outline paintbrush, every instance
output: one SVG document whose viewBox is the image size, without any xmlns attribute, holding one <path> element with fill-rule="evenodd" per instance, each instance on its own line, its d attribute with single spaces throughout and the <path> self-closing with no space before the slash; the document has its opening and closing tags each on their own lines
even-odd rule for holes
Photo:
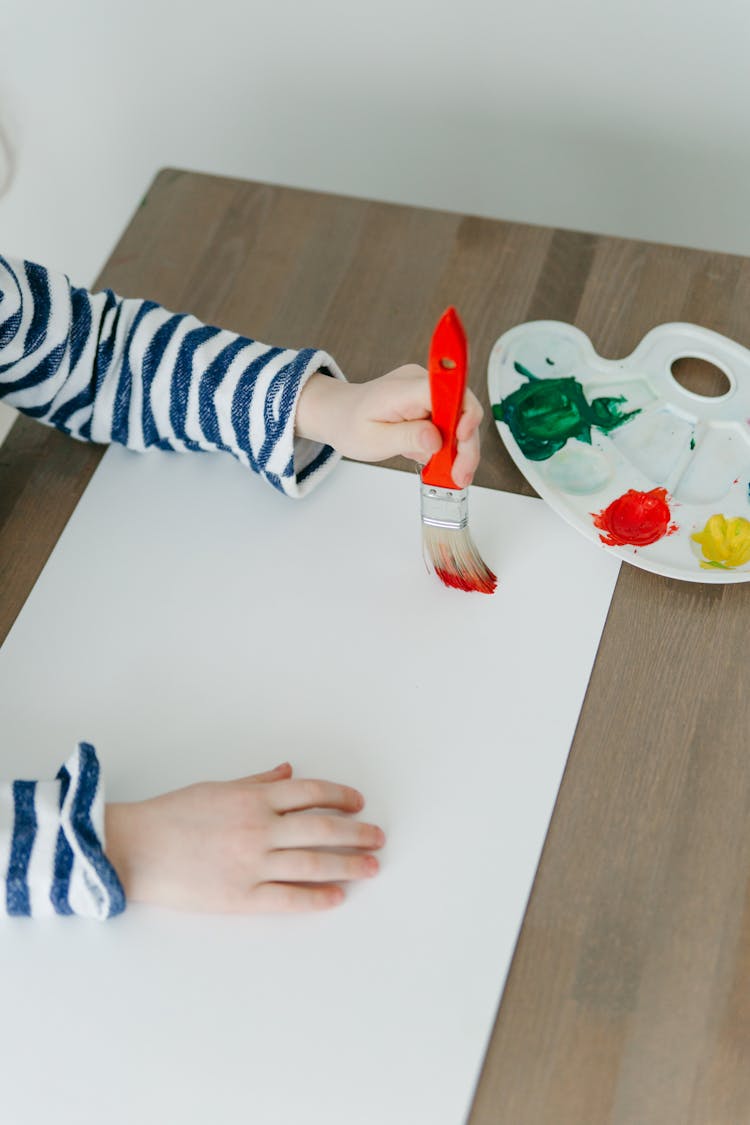
<svg viewBox="0 0 750 1125">
<path fill-rule="evenodd" d="M 479 555 L 468 530 L 468 488 L 458 489 L 451 476 L 457 449 L 456 429 L 462 412 L 468 370 L 468 347 L 465 332 L 455 309 L 450 306 L 442 316 L 432 337 L 428 363 L 433 422 L 442 435 L 443 443 L 421 472 L 421 511 L 425 560 L 447 587 L 490 594 L 496 590 L 497 579 Z"/>
</svg>

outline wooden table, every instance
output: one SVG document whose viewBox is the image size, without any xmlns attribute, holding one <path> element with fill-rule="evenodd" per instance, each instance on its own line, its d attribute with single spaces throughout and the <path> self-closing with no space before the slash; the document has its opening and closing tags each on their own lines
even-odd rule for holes
<svg viewBox="0 0 750 1125">
<path fill-rule="evenodd" d="M 623 564 L 470 1118 L 472 1125 L 741 1124 L 750 1118 L 750 585 L 704 586 L 666 580 Z M 750 346 L 750 259 L 280 188 L 166 169 L 158 175 L 97 281 L 125 295 L 153 298 L 172 309 L 283 346 L 321 345 L 332 353 L 352 380 L 367 380 L 406 361 L 424 361 L 431 329 L 446 304 L 459 306 L 472 345 L 474 388 L 486 403 L 486 363 L 494 339 L 517 322 L 549 318 L 575 322 L 604 357 L 623 357 L 658 322 L 695 321 Z M 4 638 L 102 455 L 102 449 L 79 444 L 28 419 L 18 419 L 0 452 L 0 641 Z M 488 409 L 483 428 L 484 459 L 476 483 L 533 495 L 504 451 Z"/>
</svg>

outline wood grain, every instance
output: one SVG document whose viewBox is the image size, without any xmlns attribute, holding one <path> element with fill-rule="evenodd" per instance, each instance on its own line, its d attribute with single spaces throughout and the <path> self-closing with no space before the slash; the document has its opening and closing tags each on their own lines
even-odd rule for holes
<svg viewBox="0 0 750 1125">
<path fill-rule="evenodd" d="M 678 583 L 623 565 L 472 1110 L 470 1125 L 741 1125 L 750 1119 L 750 697 L 747 686 L 750 589 L 747 585 L 706 586 Z M 459 306 L 472 344 L 472 384 L 484 402 L 487 357 L 497 336 L 520 321 L 548 318 L 572 321 L 589 334 L 598 352 L 611 358 L 628 354 L 651 327 L 671 319 L 698 322 L 750 346 L 750 262 L 737 257 L 502 222 L 167 170 L 158 175 L 98 280 L 123 294 L 150 298 L 271 343 L 327 347 L 354 381 L 368 379 L 406 361 L 424 362 L 431 328 L 446 304 Z M 100 458 L 100 452 L 21 419 L 0 451 L 0 638 L 5 636 Z M 479 484 L 534 494 L 505 453 L 487 410 Z"/>
</svg>

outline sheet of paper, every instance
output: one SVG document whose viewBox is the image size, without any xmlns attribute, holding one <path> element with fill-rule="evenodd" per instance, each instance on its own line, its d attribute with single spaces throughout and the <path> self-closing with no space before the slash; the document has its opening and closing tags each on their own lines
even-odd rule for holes
<svg viewBox="0 0 750 1125">
<path fill-rule="evenodd" d="M 107 453 L 0 654 L 1 771 L 3 777 L 51 777 L 79 739 L 94 742 L 101 756 L 110 799 L 137 799 L 201 779 L 242 776 L 290 759 L 299 775 L 325 777 L 359 786 L 368 799 L 366 815 L 388 833 L 379 877 L 352 889 L 344 906 L 323 915 L 248 919 L 180 915 L 136 906 L 112 922 L 6 920 L 0 927 L 2 1114 L 11 1125 L 159 1122 L 283 1125 L 460 1125 L 468 1112 L 617 576 L 618 564 L 570 529 L 538 500 L 474 488 L 469 511 L 475 541 L 501 580 L 494 598 L 448 591 L 426 573 L 421 557 L 417 476 L 345 463 L 304 502 L 290 502 L 224 456 L 135 455 L 114 448 Z"/>
</svg>

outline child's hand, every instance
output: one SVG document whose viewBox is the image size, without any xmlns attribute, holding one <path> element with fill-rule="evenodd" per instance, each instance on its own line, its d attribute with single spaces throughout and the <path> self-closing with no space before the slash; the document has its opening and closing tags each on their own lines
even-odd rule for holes
<svg viewBox="0 0 750 1125">
<path fill-rule="evenodd" d="M 430 420 L 431 404 L 427 370 L 416 365 L 406 365 L 368 383 L 352 384 L 320 374 L 313 375 L 303 389 L 297 408 L 296 431 L 298 435 L 332 446 L 346 456 L 363 461 L 380 461 L 396 455 L 402 455 L 423 464 L 441 447 L 440 433 Z M 458 447 L 452 475 L 457 487 L 464 487 L 471 482 L 479 460 L 479 440 L 478 429 L 484 411 L 474 393 L 467 389 L 462 414 L 457 431 Z"/>
<path fill-rule="evenodd" d="M 229 782 L 196 784 L 143 802 L 106 805 L 106 851 L 123 884 L 127 899 L 192 911 L 231 913 L 293 912 L 325 909 L 339 904 L 345 898 L 340 882 L 374 876 L 379 870 L 378 860 L 368 853 L 383 846 L 385 838 L 381 829 L 346 816 L 310 810 L 337 810 L 349 814 L 359 813 L 365 802 L 356 790 L 324 781 L 292 780 L 292 767 L 285 763 L 268 772 Z"/>
</svg>

